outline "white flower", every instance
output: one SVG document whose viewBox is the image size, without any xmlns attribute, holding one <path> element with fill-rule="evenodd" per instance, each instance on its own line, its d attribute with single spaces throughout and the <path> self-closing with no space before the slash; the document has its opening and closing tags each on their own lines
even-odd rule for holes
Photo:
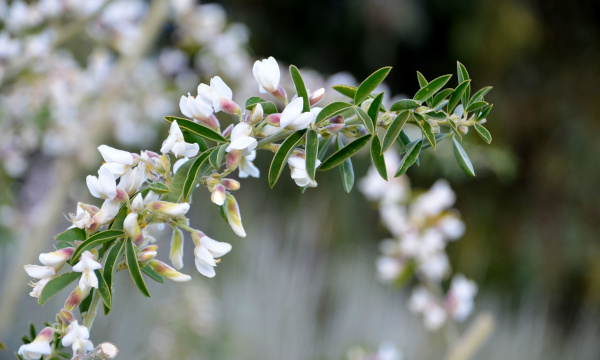
<svg viewBox="0 0 600 360">
<path fill-rule="evenodd" d="M 102 267 L 100 263 L 96 261 L 94 255 L 89 251 L 85 251 L 81 256 L 80 260 L 77 264 L 72 267 L 74 271 L 82 273 L 79 283 L 79 288 L 83 291 L 88 290 L 91 288 L 98 288 L 98 280 L 94 271 Z"/>
<path fill-rule="evenodd" d="M 131 212 L 125 217 L 123 225 L 123 229 L 136 245 L 139 246 L 143 243 L 143 239 L 144 241 L 142 230 L 138 222 L 138 214 L 135 212 Z"/>
<path fill-rule="evenodd" d="M 263 59 L 262 61 L 255 61 L 253 68 L 253 74 L 255 78 L 259 85 L 259 91 L 262 93 L 270 92 L 274 92 L 278 90 L 280 78 L 280 70 L 276 60 L 272 56 L 267 59 Z"/>
<path fill-rule="evenodd" d="M 212 278 L 216 274 L 214 269 L 217 263 L 215 259 L 219 258 L 228 253 L 233 248 L 230 244 L 223 242 L 219 242 L 203 234 L 197 241 L 197 245 L 194 251 L 195 259 L 195 264 L 199 272 L 203 275 Z"/>
<path fill-rule="evenodd" d="M 447 214 L 439 218 L 436 223 L 436 227 L 447 237 L 451 240 L 455 240 L 459 238 L 464 234 L 465 230 L 465 225 L 463 221 L 454 214 Z"/>
<path fill-rule="evenodd" d="M 146 175 L 143 168 L 139 166 L 133 168 L 128 168 L 124 174 L 122 175 L 117 188 L 122 190 L 129 195 L 135 193 L 138 189 L 146 180 Z"/>
<path fill-rule="evenodd" d="M 303 97 L 298 97 L 290 102 L 286 108 L 282 112 L 280 120 L 280 128 L 288 128 L 296 130 L 306 129 L 312 122 L 315 118 L 316 115 L 312 112 L 303 112 Z"/>
<path fill-rule="evenodd" d="M 307 186 L 310 187 L 317 187 L 317 182 L 310 179 L 306 170 L 306 159 L 300 156 L 292 156 L 288 159 L 288 163 L 291 168 L 291 176 L 294 180 L 298 186 L 303 187 Z M 321 161 L 317 159 L 316 166 L 317 167 L 320 165 Z"/>
<path fill-rule="evenodd" d="M 191 144 L 185 142 L 183 135 L 176 121 L 173 121 L 170 128 L 168 137 L 163 143 L 160 151 L 164 154 L 170 152 L 174 154 L 177 157 L 181 156 L 186 157 L 192 157 L 198 154 L 199 150 L 199 145 L 195 143 Z"/>
<path fill-rule="evenodd" d="M 201 96 L 193 97 L 188 92 L 188 96 L 182 96 L 179 103 L 180 109 L 182 113 L 186 116 L 191 118 L 202 119 L 206 119 L 213 113 L 213 109 L 210 103 L 205 102 Z"/>
<path fill-rule="evenodd" d="M 185 215 L 189 211 L 190 205 L 187 203 L 174 203 L 163 201 L 154 201 L 150 203 L 149 202 L 148 206 L 152 211 L 171 217 L 181 217 Z"/>
<path fill-rule="evenodd" d="M 75 249 L 72 247 L 66 247 L 53 252 L 45 253 L 41 253 L 39 256 L 39 261 L 46 266 L 52 267 L 56 269 L 62 266 L 66 261 L 70 259 Z"/>
<path fill-rule="evenodd" d="M 405 266 L 397 258 L 388 256 L 381 256 L 376 259 L 376 267 L 379 279 L 383 282 L 390 282 L 396 279 L 401 273 Z"/>
<path fill-rule="evenodd" d="M 381 204 L 380 212 L 382 223 L 387 227 L 391 234 L 397 237 L 403 237 L 409 231 L 410 227 L 406 207 L 398 205 L 394 203 L 390 204 L 385 202 Z"/>
<path fill-rule="evenodd" d="M 111 222 L 119 212 L 121 205 L 119 201 L 113 200 L 105 200 L 100 209 L 92 218 L 93 222 L 92 224 L 88 226 L 88 230 L 94 231 L 98 230 L 102 225 L 105 225 Z"/>
<path fill-rule="evenodd" d="M 89 332 L 88 328 L 82 325 L 78 325 L 78 320 L 73 320 L 67 328 L 66 334 L 62 339 L 62 346 L 72 346 L 73 354 L 84 353 L 93 349 L 93 345 L 91 341 L 89 341 Z"/>
<path fill-rule="evenodd" d="M 210 84 L 211 96 L 213 107 L 215 112 L 223 111 L 223 105 L 232 102 L 232 91 L 226 84 L 219 76 L 214 76 L 216 77 L 211 78 Z"/>
<path fill-rule="evenodd" d="M 92 195 L 97 198 L 114 200 L 117 195 L 117 190 L 116 181 L 112 173 L 109 168 L 104 165 L 98 170 L 98 177 L 90 175 L 86 176 L 86 182 L 89 190 Z"/>
<path fill-rule="evenodd" d="M 248 156 L 243 156 L 240 162 L 239 167 L 239 178 L 246 178 L 249 176 L 259 178 L 260 174 L 260 170 L 254 165 L 252 161 L 256 158 L 256 151 L 252 151 Z"/>
<path fill-rule="evenodd" d="M 70 214 L 70 219 L 74 226 L 81 229 L 87 228 L 93 224 L 93 216 L 100 210 L 96 206 L 85 204 L 81 202 L 78 202 L 77 207 L 76 214 Z"/>
<path fill-rule="evenodd" d="M 52 351 L 50 344 L 52 338 L 54 333 L 54 329 L 47 327 L 41 331 L 31 343 L 22 345 L 18 351 L 18 355 L 21 355 L 25 360 L 36 359 L 40 359 L 44 355 L 50 355 Z"/>
<path fill-rule="evenodd" d="M 409 304 L 409 309 L 414 312 L 423 314 L 426 328 L 430 330 L 437 330 L 446 321 L 447 315 L 445 310 L 429 292 L 428 290 L 421 286 L 418 286 L 413 292 Z"/>
<path fill-rule="evenodd" d="M 456 197 L 446 180 L 438 180 L 428 191 L 417 198 L 413 203 L 411 207 L 411 217 L 416 217 L 416 218 L 436 216 L 453 205 L 456 199 Z"/>
<path fill-rule="evenodd" d="M 28 275 L 35 278 L 40 280 L 36 282 L 30 282 L 30 284 L 33 288 L 29 295 L 33 297 L 38 298 L 41 294 L 46 284 L 56 276 L 56 268 L 49 266 L 29 265 L 25 265 L 24 268 Z"/>
<path fill-rule="evenodd" d="M 98 147 L 98 149 L 102 156 L 105 162 L 104 166 L 109 169 L 115 178 L 117 178 L 125 173 L 128 167 L 134 165 L 134 157 L 131 153 L 113 148 L 106 145 L 102 145 Z"/>
<path fill-rule="evenodd" d="M 473 299 L 477 292 L 477 286 L 475 282 L 467 279 L 461 274 L 458 274 L 453 277 L 451 285 L 446 298 L 446 306 L 449 312 L 456 321 L 464 321 L 472 311 L 473 307 Z"/>
<path fill-rule="evenodd" d="M 244 122 L 238 124 L 233 128 L 231 136 L 231 142 L 226 149 L 227 153 L 233 150 L 242 150 L 242 156 L 246 156 L 250 155 L 252 151 L 256 148 L 257 144 L 257 140 L 251 136 L 252 130 L 252 126 Z"/>
</svg>

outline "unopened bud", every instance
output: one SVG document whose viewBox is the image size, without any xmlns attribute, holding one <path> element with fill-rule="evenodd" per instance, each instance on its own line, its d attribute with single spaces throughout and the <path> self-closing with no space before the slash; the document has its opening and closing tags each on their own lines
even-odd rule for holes
<svg viewBox="0 0 600 360">
<path fill-rule="evenodd" d="M 137 252 L 137 260 L 140 262 L 146 262 L 155 258 L 157 254 L 158 245 L 149 245 L 139 250 L 138 254 Z"/>
<path fill-rule="evenodd" d="M 123 228 L 127 235 L 131 237 L 132 241 L 134 242 L 136 246 L 140 246 L 144 241 L 142 230 L 138 222 L 138 213 L 133 212 L 128 214 L 125 219 L 123 224 Z"/>
<path fill-rule="evenodd" d="M 170 247 L 170 260 L 173 265 L 176 269 L 181 269 L 183 266 L 183 253 L 184 239 L 182 231 L 178 228 L 174 227 Z"/>
<path fill-rule="evenodd" d="M 89 294 L 90 292 L 90 287 L 85 287 L 83 291 L 79 286 L 77 286 L 74 291 L 70 294 L 65 303 L 64 308 L 65 310 L 72 311 L 76 309 L 81 303 Z"/>
<path fill-rule="evenodd" d="M 272 126 L 279 127 L 280 125 L 280 123 L 281 113 L 275 113 L 267 116 L 265 121 L 266 121 L 267 124 Z"/>
<path fill-rule="evenodd" d="M 342 124 L 331 124 L 325 127 L 324 130 L 330 133 L 335 133 L 341 130 L 344 126 L 343 122 Z"/>
<path fill-rule="evenodd" d="M 462 134 L 467 134 L 469 129 L 467 126 L 458 126 L 457 130 Z"/>
<path fill-rule="evenodd" d="M 240 184 L 237 180 L 226 178 L 221 181 L 221 182 L 226 189 L 232 191 L 238 190 L 240 188 Z"/>
<path fill-rule="evenodd" d="M 429 123 L 432 129 L 432 131 L 435 135 L 436 134 L 440 133 L 440 127 L 438 123 L 434 121 L 430 121 Z"/>
<path fill-rule="evenodd" d="M 67 325 L 69 325 L 75 318 L 72 312 L 64 309 L 62 309 L 57 315 L 58 320 L 63 323 Z"/>
<path fill-rule="evenodd" d="M 234 127 L 234 126 L 235 125 L 231 124 L 223 131 L 222 136 L 225 137 L 226 137 L 230 135 Z"/>
<path fill-rule="evenodd" d="M 70 259 L 74 252 L 75 248 L 71 247 L 67 247 L 53 252 L 45 253 L 41 253 L 39 256 L 39 261 L 43 264 L 50 267 L 57 268 L 63 265 L 66 261 Z"/>
<path fill-rule="evenodd" d="M 200 243 L 200 239 L 205 236 L 206 236 L 203 232 L 199 230 L 195 230 L 194 232 L 191 232 L 192 240 L 196 246 L 199 246 Z"/>
<path fill-rule="evenodd" d="M 141 212 L 144 208 L 144 207 L 142 195 L 141 193 L 135 197 L 131 203 L 131 210 L 137 213 Z"/>
<path fill-rule="evenodd" d="M 264 114 L 262 106 L 259 102 L 252 110 L 252 111 L 249 118 L 249 124 L 253 125 L 261 121 L 263 117 Z"/>
<path fill-rule="evenodd" d="M 211 195 L 211 201 L 216 204 L 220 206 L 224 204 L 226 195 L 225 187 L 221 184 L 217 184 L 213 189 Z"/>
<path fill-rule="evenodd" d="M 241 160 L 242 154 L 242 150 L 231 150 L 228 154 L 227 152 L 226 161 L 226 167 L 228 170 L 232 170 L 236 168 L 239 164 Z"/>
<path fill-rule="evenodd" d="M 127 201 L 129 198 L 129 197 L 126 191 L 122 190 L 124 189 L 117 188 L 116 191 L 117 194 L 116 195 L 114 199 L 115 200 L 121 202 Z"/>
<path fill-rule="evenodd" d="M 285 89 L 280 85 L 279 85 L 277 90 L 270 93 L 274 96 L 284 102 L 287 102 L 287 95 Z"/>
<path fill-rule="evenodd" d="M 310 94 L 309 99 L 310 106 L 314 106 L 315 105 L 323 98 L 325 92 L 325 88 L 321 88 Z"/>
<path fill-rule="evenodd" d="M 329 121 L 332 124 L 344 124 L 344 117 L 341 115 L 337 115 L 335 116 L 330 118 Z"/>
<path fill-rule="evenodd" d="M 229 114 L 236 115 L 241 115 L 241 110 L 239 106 L 234 101 L 221 97 L 220 100 L 220 104 L 223 111 Z"/>
<path fill-rule="evenodd" d="M 152 260 L 147 264 L 160 275 L 170 280 L 178 282 L 184 282 L 192 280 L 189 275 L 183 274 L 166 264 L 158 260 Z"/>
<path fill-rule="evenodd" d="M 246 237 L 246 233 L 243 227 L 239 207 L 235 199 L 231 194 L 227 193 L 226 196 L 225 211 L 228 222 L 232 229 L 238 236 L 242 237 Z"/>
<path fill-rule="evenodd" d="M 189 211 L 189 207 L 190 207 L 188 203 L 174 203 L 163 201 L 155 201 L 151 203 L 150 202 L 149 207 L 153 212 L 170 217 L 181 217 L 185 215 Z"/>
<path fill-rule="evenodd" d="M 204 117 L 200 118 L 196 117 L 194 118 L 209 128 L 217 132 L 220 132 L 220 123 L 216 116 L 214 114 L 210 114 L 208 117 Z"/>
</svg>

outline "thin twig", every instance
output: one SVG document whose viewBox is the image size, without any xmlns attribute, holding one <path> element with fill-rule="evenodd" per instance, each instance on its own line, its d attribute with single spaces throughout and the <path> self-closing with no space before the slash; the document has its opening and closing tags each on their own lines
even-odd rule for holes
<svg viewBox="0 0 600 360">
<path fill-rule="evenodd" d="M 85 355 L 81 354 L 74 357 L 73 360 L 103 360 L 114 359 L 118 353 L 117 347 L 113 344 L 108 342 L 104 342 L 99 345 L 93 350 L 86 354 Z"/>
</svg>

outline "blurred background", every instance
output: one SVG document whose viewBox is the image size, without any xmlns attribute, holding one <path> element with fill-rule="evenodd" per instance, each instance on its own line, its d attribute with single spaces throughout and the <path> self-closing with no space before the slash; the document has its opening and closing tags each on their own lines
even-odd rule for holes
<svg viewBox="0 0 600 360">
<path fill-rule="evenodd" d="M 464 142 L 479 176 L 470 179 L 459 170 L 448 146 L 423 154 L 420 166 L 407 172 L 414 188 L 428 188 L 439 178 L 447 178 L 458 195 L 456 206 L 468 228 L 463 238 L 447 247 L 452 268 L 475 280 L 479 287 L 475 312 L 492 312 L 498 326 L 476 359 L 599 359 L 600 326 L 600 200 L 596 186 L 600 178 L 598 134 L 600 130 L 597 82 L 600 77 L 600 3 L 592 1 L 321 0 L 240 0 L 198 3 L 191 1 L 0 1 L 0 182 L 0 338 L 9 348 L 0 357 L 10 359 L 30 321 L 51 320 L 62 298 L 41 308 L 31 296 L 22 264 L 37 262 L 37 254 L 51 250 L 53 236 L 68 226 L 63 214 L 74 212 L 76 201 L 91 201 L 83 177 L 96 171 L 101 159 L 95 148 L 102 143 L 132 151 L 158 148 L 169 127 L 160 119 L 167 114 L 179 115 L 178 98 L 219 74 L 234 88 L 234 98 L 240 101 L 258 92 L 251 71 L 253 60 L 273 56 L 284 65 L 292 63 L 301 68 L 310 89 L 362 79 L 381 66 L 394 66 L 386 82 L 390 95 L 413 94 L 418 90 L 416 70 L 431 78 L 456 71 L 456 60 L 467 66 L 475 89 L 492 84 L 494 88 L 486 99 L 495 105 L 486 125 L 495 139 L 489 147 L 471 133 Z M 190 284 L 151 284 L 151 301 L 128 289 L 130 279 L 120 275 L 114 315 L 95 322 L 92 340 L 117 342 L 123 359 L 153 358 L 212 359 L 344 359 L 352 345 L 376 350 L 384 341 L 393 344 L 408 359 L 440 359 L 453 335 L 425 332 L 420 319 L 406 310 L 407 292 L 377 283 L 374 264 L 380 240 L 388 236 L 374 207 L 355 189 L 348 196 L 341 187 L 337 171 L 320 174 L 319 187 L 303 194 L 287 176 L 271 191 L 264 178 L 271 158 L 258 156 L 263 178 L 245 180 L 237 195 L 249 237 L 239 240 L 221 220 L 207 193 L 195 194 L 191 222 L 212 237 L 233 244 L 233 252 L 219 265 L 216 279 L 207 279 L 194 272 L 189 245 L 185 270 L 195 273 Z M 354 163 L 357 179 L 366 173 L 369 162 L 367 154 Z"/>
</svg>

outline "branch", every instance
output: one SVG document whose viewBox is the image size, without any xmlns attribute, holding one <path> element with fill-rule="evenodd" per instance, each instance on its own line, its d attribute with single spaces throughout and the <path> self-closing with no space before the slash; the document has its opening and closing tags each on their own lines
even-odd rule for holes
<svg viewBox="0 0 600 360">
<path fill-rule="evenodd" d="M 108 342 L 104 342 L 99 345 L 93 350 L 85 355 L 81 354 L 74 357 L 73 360 L 101 360 L 114 359 L 118 353 L 117 347 L 113 344 Z"/>
<path fill-rule="evenodd" d="M 495 318 L 489 313 L 483 313 L 478 316 L 464 334 L 448 352 L 444 359 L 447 360 L 467 360 L 472 358 L 478 350 L 482 347 L 492 334 L 495 326 Z"/>
</svg>

